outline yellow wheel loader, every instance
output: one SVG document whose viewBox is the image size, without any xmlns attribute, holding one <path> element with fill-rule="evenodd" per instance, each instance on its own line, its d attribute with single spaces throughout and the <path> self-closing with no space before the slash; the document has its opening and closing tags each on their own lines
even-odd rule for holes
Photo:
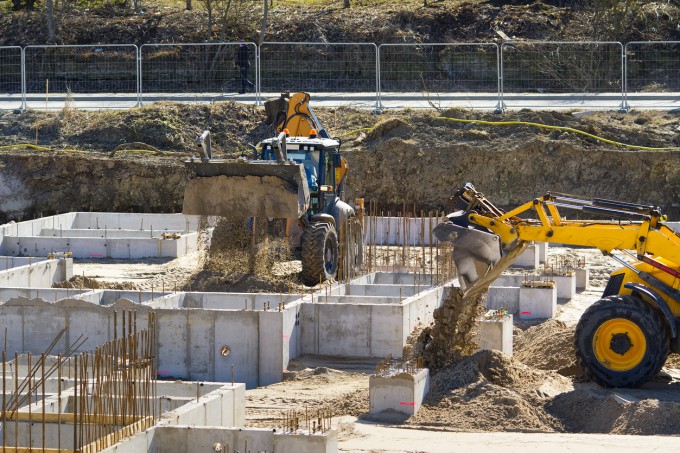
<svg viewBox="0 0 680 453">
<path fill-rule="evenodd" d="M 633 387 L 641 385 L 657 374 L 665 362 L 670 351 L 680 352 L 680 236 L 664 223 L 667 219 L 656 207 L 597 198 L 588 198 L 551 192 L 506 213 L 495 206 L 468 183 L 453 196 L 457 209 L 432 230 L 439 241 L 451 241 L 454 247 L 453 258 L 459 273 L 459 279 L 466 294 L 480 291 L 497 275 L 509 266 L 528 241 L 536 241 L 598 248 L 623 266 L 612 273 L 601 299 L 589 307 L 580 318 L 575 335 L 575 348 L 578 362 L 590 378 L 602 385 L 613 387 Z M 581 217 L 601 218 L 604 220 L 567 220 L 560 213 L 565 209 L 577 211 Z M 519 217 L 533 210 L 537 220 Z"/>
<path fill-rule="evenodd" d="M 309 106 L 310 95 L 306 93 L 295 93 L 289 99 L 283 94 L 280 103 L 282 109 L 275 124 L 278 135 L 262 141 L 258 147 L 253 146 L 252 156 L 235 159 L 217 159 L 212 157 L 210 134 L 207 130 L 199 138 L 201 158 L 192 158 L 184 162 L 191 175 L 184 192 L 183 213 L 189 215 L 285 219 L 285 233 L 292 246 L 300 250 L 302 265 L 302 281 L 310 287 L 323 281 L 336 279 L 340 270 L 343 277 L 356 275 L 361 269 L 363 258 L 363 236 L 361 223 L 354 208 L 344 201 L 344 187 L 349 166 L 340 153 L 341 140 L 329 136 Z"/>
</svg>

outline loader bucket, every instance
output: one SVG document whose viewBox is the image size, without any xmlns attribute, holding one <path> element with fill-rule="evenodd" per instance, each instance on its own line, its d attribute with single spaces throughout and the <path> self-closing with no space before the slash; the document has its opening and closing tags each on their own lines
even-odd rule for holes
<svg viewBox="0 0 680 453">
<path fill-rule="evenodd" d="M 433 229 L 433 233 L 438 240 L 444 242 L 451 242 L 453 246 L 453 259 L 457 269 L 461 286 L 466 295 L 483 291 L 501 273 L 514 262 L 517 256 L 525 249 L 527 244 L 523 241 L 518 241 L 510 251 L 503 255 L 501 249 L 499 237 L 493 233 L 469 226 L 467 219 L 467 212 L 459 211 L 448 216 L 448 220 L 439 224 Z"/>
<path fill-rule="evenodd" d="M 233 217 L 247 217 L 299 218 L 309 209 L 310 199 L 309 189 L 303 165 L 291 162 L 224 160 L 214 159 L 206 162 L 191 160 L 185 161 L 185 167 L 195 176 L 187 182 L 184 194 L 183 214 L 192 215 Z"/>
</svg>

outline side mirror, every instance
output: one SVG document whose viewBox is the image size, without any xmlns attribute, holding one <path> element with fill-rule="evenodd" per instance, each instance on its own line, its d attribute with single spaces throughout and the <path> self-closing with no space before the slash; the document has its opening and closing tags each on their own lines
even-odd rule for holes
<svg viewBox="0 0 680 453">
<path fill-rule="evenodd" d="M 341 167 L 341 156 L 339 153 L 335 152 L 334 154 L 333 152 L 333 164 L 334 168 L 338 168 Z"/>
</svg>

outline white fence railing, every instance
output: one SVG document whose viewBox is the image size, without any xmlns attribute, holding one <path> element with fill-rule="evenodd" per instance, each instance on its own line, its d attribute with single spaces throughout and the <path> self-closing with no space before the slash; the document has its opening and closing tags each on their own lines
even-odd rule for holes
<svg viewBox="0 0 680 453">
<path fill-rule="evenodd" d="M 123 108 L 160 100 L 199 102 L 229 99 L 260 104 L 263 97 L 289 91 L 308 91 L 314 93 L 315 99 L 345 105 L 381 108 L 421 107 L 514 108 L 594 108 L 626 110 L 631 107 L 652 108 L 680 108 L 680 41 L 641 42 L 557 42 L 508 41 L 499 46 L 494 43 L 445 43 L 401 44 L 288 42 L 266 42 L 259 45 L 245 42 L 114 45 L 0 47 L 0 108 L 59 108 L 67 98 L 78 108 Z"/>
</svg>

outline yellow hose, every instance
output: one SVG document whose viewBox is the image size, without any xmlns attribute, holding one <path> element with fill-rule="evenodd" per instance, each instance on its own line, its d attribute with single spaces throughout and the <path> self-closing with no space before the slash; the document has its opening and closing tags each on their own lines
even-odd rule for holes
<svg viewBox="0 0 680 453">
<path fill-rule="evenodd" d="M 51 151 L 51 148 L 48 148 L 30 144 L 26 143 L 18 143 L 20 144 L 10 145 L 0 146 L 0 150 L 6 149 L 10 149 L 20 147 L 24 147 L 35 150 L 40 151 Z"/>
<path fill-rule="evenodd" d="M 537 123 L 521 121 L 494 121 L 474 120 L 443 117 L 438 117 L 435 119 L 460 123 L 474 123 L 487 126 L 525 126 L 534 127 L 551 130 L 556 130 L 570 132 L 588 137 L 598 141 L 612 145 L 629 149 L 652 151 L 675 151 L 680 150 L 680 147 L 653 147 L 639 146 L 621 143 L 591 134 L 587 132 L 569 127 L 548 125 Z"/>
</svg>

